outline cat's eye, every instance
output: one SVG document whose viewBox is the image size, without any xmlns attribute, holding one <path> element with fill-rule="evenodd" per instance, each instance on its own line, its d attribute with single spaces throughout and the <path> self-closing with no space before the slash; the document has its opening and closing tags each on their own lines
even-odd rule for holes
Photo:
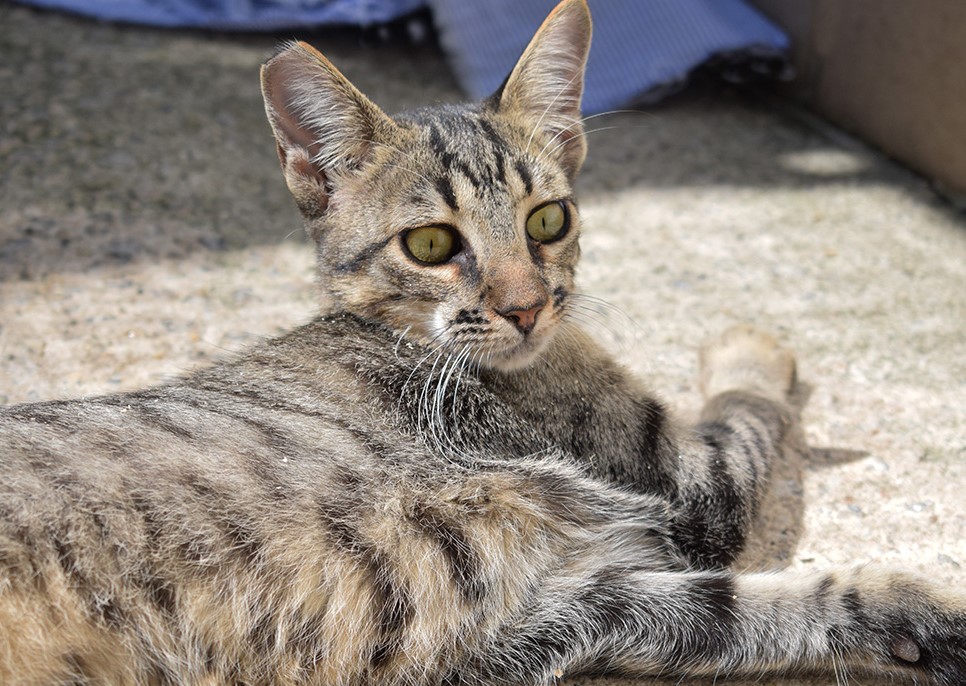
<svg viewBox="0 0 966 686">
<path fill-rule="evenodd" d="M 526 222 L 526 230 L 529 237 L 533 240 L 539 242 L 550 242 L 562 237 L 568 228 L 569 218 L 566 206 L 562 201 L 555 201 L 540 206 L 530 214 Z"/>
<path fill-rule="evenodd" d="M 410 256 L 420 262 L 428 264 L 440 264 L 447 261 L 459 251 L 460 243 L 458 235 L 450 228 L 443 226 L 426 226 L 407 231 L 403 237 L 403 242 Z"/>
</svg>

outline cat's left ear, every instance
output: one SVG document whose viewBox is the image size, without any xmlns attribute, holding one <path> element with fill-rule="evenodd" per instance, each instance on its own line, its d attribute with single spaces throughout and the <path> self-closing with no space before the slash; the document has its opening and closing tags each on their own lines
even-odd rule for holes
<svg viewBox="0 0 966 686">
<path fill-rule="evenodd" d="M 590 12 L 585 0 L 562 0 L 549 15 L 534 36 L 501 89 L 488 101 L 500 111 L 518 116 L 538 134 L 531 139 L 547 151 L 553 151 L 572 181 L 584 160 L 586 152 L 580 108 L 586 62 L 590 46 L 592 27 Z"/>
<path fill-rule="evenodd" d="M 303 214 L 310 218 L 320 216 L 327 209 L 330 193 L 340 180 L 366 163 L 379 141 L 391 139 L 395 123 L 357 89 L 320 53 L 303 41 L 289 45 L 261 67 L 261 82 L 266 111 L 276 139 L 279 157 L 287 184 Z"/>
</svg>

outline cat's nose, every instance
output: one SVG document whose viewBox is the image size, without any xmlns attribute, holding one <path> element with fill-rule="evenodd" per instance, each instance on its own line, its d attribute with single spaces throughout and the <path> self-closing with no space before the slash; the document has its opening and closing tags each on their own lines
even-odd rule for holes
<svg viewBox="0 0 966 686">
<path fill-rule="evenodd" d="M 500 315 L 509 320 L 525 335 L 529 334 L 533 329 L 536 324 L 537 317 L 547 303 L 544 301 L 532 306 L 515 306 L 498 312 Z"/>
</svg>

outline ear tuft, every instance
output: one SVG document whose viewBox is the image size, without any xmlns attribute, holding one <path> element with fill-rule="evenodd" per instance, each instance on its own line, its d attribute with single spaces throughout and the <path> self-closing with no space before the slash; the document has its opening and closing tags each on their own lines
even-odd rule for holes
<svg viewBox="0 0 966 686">
<path fill-rule="evenodd" d="M 591 40 L 592 26 L 590 12 L 585 0 L 563 0 L 549 15 L 536 33 L 497 95 L 499 110 L 522 117 L 534 131 L 533 142 L 543 148 L 553 151 L 572 179 L 580 168 L 586 154 L 586 149 L 580 115 L 580 102 L 583 91 L 584 73 Z"/>
<path fill-rule="evenodd" d="M 320 53 L 303 41 L 287 45 L 261 68 L 261 86 L 267 115 L 275 136 L 280 160 L 287 183 L 300 208 L 307 216 L 323 212 L 327 206 L 329 189 L 342 177 L 360 167 L 370 158 L 373 146 L 388 135 L 394 125 L 391 119 L 361 93 Z"/>
</svg>

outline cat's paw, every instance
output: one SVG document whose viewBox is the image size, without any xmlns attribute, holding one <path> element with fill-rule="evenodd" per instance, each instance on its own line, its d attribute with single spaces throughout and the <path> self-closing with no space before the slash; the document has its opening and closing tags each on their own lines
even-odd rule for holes
<svg viewBox="0 0 966 686">
<path fill-rule="evenodd" d="M 963 686 L 966 682 L 966 596 L 954 589 L 939 587 L 918 576 L 900 573 L 875 576 L 863 591 L 853 589 L 847 605 L 852 615 L 850 624 L 858 630 L 852 638 L 860 653 L 865 652 L 874 666 L 873 671 L 900 677 L 906 683 L 942 686 Z"/>
<path fill-rule="evenodd" d="M 893 670 L 917 683 L 941 686 L 963 686 L 966 682 L 966 598 L 947 593 L 932 593 L 928 600 L 913 591 L 904 600 L 896 598 L 900 610 L 889 616 L 879 648 L 878 660 L 889 664 Z"/>
<path fill-rule="evenodd" d="M 780 345 L 774 337 L 751 326 L 740 325 L 729 328 L 721 335 L 705 343 L 700 352 L 700 386 L 702 392 L 707 399 L 724 391 L 740 390 L 755 392 L 783 402 L 787 401 L 795 385 L 796 365 L 793 353 Z"/>
<path fill-rule="evenodd" d="M 942 628 L 937 632 L 924 638 L 919 649 L 922 668 L 932 682 L 941 686 L 961 686 L 966 684 L 966 617 L 961 616 L 957 622 L 943 622 Z M 911 665 L 915 671 L 916 665 Z"/>
</svg>

